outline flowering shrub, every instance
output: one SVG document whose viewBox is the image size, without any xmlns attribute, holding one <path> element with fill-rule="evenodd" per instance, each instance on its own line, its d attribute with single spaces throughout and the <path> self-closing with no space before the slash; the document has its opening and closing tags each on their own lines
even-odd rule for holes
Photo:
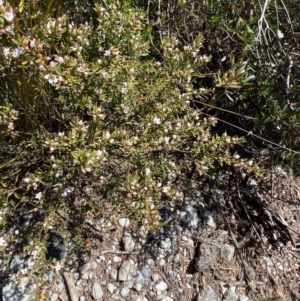
<svg viewBox="0 0 300 301">
<path fill-rule="evenodd" d="M 1 137 L 7 144 L 0 149 L 7 162 L 0 167 L 4 172 L 1 177 L 2 208 L 21 208 L 27 212 L 40 212 L 44 218 L 32 225 L 26 235 L 31 241 L 61 224 L 56 214 L 59 209 L 75 216 L 89 214 L 102 215 L 101 207 L 104 201 L 122 208 L 153 229 L 161 224 L 156 208 L 163 197 L 172 200 L 180 199 L 187 190 L 192 194 L 192 187 L 187 176 L 186 162 L 193 162 L 197 173 L 213 175 L 215 167 L 235 162 L 235 166 L 247 169 L 251 164 L 238 160 L 238 156 L 231 156 L 230 148 L 243 140 L 225 135 L 213 135 L 211 129 L 216 123 L 216 119 L 205 117 L 190 104 L 195 96 L 206 91 L 194 88 L 191 79 L 211 58 L 198 54 L 203 42 L 201 36 L 197 36 L 191 43 L 183 45 L 176 36 L 163 37 L 161 45 L 162 58 L 158 59 L 152 55 L 152 45 L 148 35 L 146 12 L 131 5 L 129 0 L 119 4 L 115 1 L 98 2 L 93 9 L 98 17 L 93 23 L 85 22 L 75 24 L 67 11 L 60 10 L 55 16 L 49 12 L 50 1 L 46 13 L 38 11 L 36 16 L 31 16 L 30 12 L 40 2 L 28 1 L 23 7 L 1 6 L 0 27 L 1 76 L 0 87 L 2 95 L 0 111 Z M 29 245 L 30 252 L 35 251 L 35 257 L 41 256 L 45 250 L 39 243 Z"/>
</svg>

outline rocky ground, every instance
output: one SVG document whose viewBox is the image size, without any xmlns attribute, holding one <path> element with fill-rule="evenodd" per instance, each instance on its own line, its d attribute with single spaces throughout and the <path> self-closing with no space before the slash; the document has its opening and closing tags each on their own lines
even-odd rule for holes
<svg viewBox="0 0 300 301">
<path fill-rule="evenodd" d="M 12 254 L 8 260 L 1 260 L 2 277 L 1 281 L 2 301 L 21 301 L 32 300 L 32 295 L 26 293 L 34 291 L 39 300 L 63 301 L 124 300 L 147 301 L 147 300 L 176 301 L 194 300 L 201 301 L 244 301 L 259 300 L 259 298 L 280 296 L 282 300 L 300 300 L 300 236 L 299 216 L 300 212 L 300 185 L 280 167 L 276 167 L 261 180 L 249 178 L 244 181 L 226 181 L 226 175 L 222 175 L 222 186 L 217 186 L 207 182 L 196 181 L 200 191 L 197 196 L 185 196 L 181 203 L 167 202 L 161 205 L 160 212 L 166 224 L 156 233 L 147 233 L 145 226 L 139 222 L 133 221 L 119 212 L 112 214 L 106 209 L 109 218 L 85 219 L 84 226 L 88 235 L 86 243 L 87 251 L 77 256 L 68 256 L 72 246 L 53 230 L 49 240 L 49 256 L 57 258 L 58 262 L 57 269 L 44 274 L 49 284 L 43 287 L 22 277 L 20 283 L 15 280 L 23 268 L 35 264 L 32 258 L 23 258 L 21 252 Z M 71 217 L 62 215 L 62 220 L 68 221 Z M 230 174 L 227 179 L 232 179 Z"/>
</svg>

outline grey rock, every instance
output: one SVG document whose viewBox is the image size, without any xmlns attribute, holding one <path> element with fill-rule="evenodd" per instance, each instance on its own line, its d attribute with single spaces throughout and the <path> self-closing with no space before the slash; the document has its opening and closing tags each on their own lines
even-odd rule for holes
<svg viewBox="0 0 300 301">
<path fill-rule="evenodd" d="M 135 283 L 134 288 L 135 290 L 139 292 L 139 290 L 140 292 L 142 288 L 142 284 L 138 283 Z"/>
<path fill-rule="evenodd" d="M 135 300 L 138 301 L 147 301 L 149 300 L 145 297 L 139 297 Z"/>
<path fill-rule="evenodd" d="M 249 298 L 248 297 L 244 295 L 240 295 L 240 297 L 239 301 L 249 301 Z"/>
<path fill-rule="evenodd" d="M 162 301 L 174 301 L 174 299 L 168 296 L 164 296 L 159 300 Z"/>
<path fill-rule="evenodd" d="M 155 282 L 159 280 L 160 279 L 160 275 L 158 274 L 153 274 L 152 276 L 152 280 Z"/>
<path fill-rule="evenodd" d="M 117 280 L 118 275 L 118 271 L 116 269 L 112 269 L 110 272 L 110 276 L 113 280 Z"/>
<path fill-rule="evenodd" d="M 23 261 L 19 255 L 14 255 L 13 259 L 11 261 L 10 266 L 9 266 L 11 271 L 15 273 L 17 273 L 19 270 L 23 265 Z"/>
<path fill-rule="evenodd" d="M 127 218 L 120 218 L 119 221 L 119 225 L 122 227 L 128 227 L 130 224 L 130 220 Z"/>
<path fill-rule="evenodd" d="M 35 286 L 34 283 L 27 278 L 26 277 L 21 279 L 20 280 L 19 282 L 11 280 L 9 283 L 2 288 L 2 295 L 3 301 L 28 301 L 32 300 L 32 294 L 34 290 Z"/>
<path fill-rule="evenodd" d="M 237 301 L 239 297 L 235 292 L 235 287 L 230 287 L 225 293 L 223 299 L 223 301 Z"/>
<path fill-rule="evenodd" d="M 120 292 L 120 294 L 122 297 L 126 297 L 129 296 L 130 292 L 130 289 L 127 287 L 123 287 Z"/>
<path fill-rule="evenodd" d="M 121 281 L 125 281 L 130 280 L 130 277 L 131 263 L 128 259 L 127 261 L 124 261 L 119 270 L 118 276 L 118 280 Z"/>
<path fill-rule="evenodd" d="M 60 234 L 56 233 L 50 233 L 49 240 L 48 238 L 49 245 L 47 249 L 47 258 L 55 258 L 59 260 L 61 260 L 65 258 L 67 254 L 68 249 L 66 244 L 65 243 L 63 238 Z"/>
<path fill-rule="evenodd" d="M 197 297 L 197 301 L 220 301 L 220 300 L 213 289 L 208 285 L 204 285 L 206 286 L 203 286 L 199 293 Z"/>
<path fill-rule="evenodd" d="M 214 219 L 213 214 L 210 210 L 204 210 L 203 215 L 205 224 L 210 227 L 215 229 L 216 228 L 216 224 Z"/>
<path fill-rule="evenodd" d="M 101 299 L 103 296 L 103 291 L 99 283 L 98 282 L 94 282 L 94 284 L 92 286 L 92 292 L 91 292 L 94 299 L 97 300 Z"/>
<path fill-rule="evenodd" d="M 224 282 L 220 282 L 220 286 L 222 294 L 224 295 L 227 290 L 228 290 L 229 286 L 228 284 Z"/>
<path fill-rule="evenodd" d="M 53 280 L 53 271 L 48 271 L 46 272 L 45 272 L 44 276 L 47 282 L 51 283 Z"/>
<path fill-rule="evenodd" d="M 171 225 L 170 228 L 170 234 L 171 238 L 176 239 L 180 237 L 181 236 L 182 228 L 178 225 Z"/>
<path fill-rule="evenodd" d="M 132 288 L 134 287 L 134 282 L 130 280 L 129 281 L 125 281 L 127 282 L 125 283 L 127 287 L 131 289 Z"/>
<path fill-rule="evenodd" d="M 114 284 L 110 283 L 108 283 L 107 288 L 110 293 L 113 294 L 113 293 L 116 288 Z"/>
<path fill-rule="evenodd" d="M 88 263 L 86 263 L 79 267 L 79 269 L 78 269 L 81 274 L 83 274 L 87 272 L 90 268 L 91 265 L 89 261 Z"/>
<path fill-rule="evenodd" d="M 218 230 L 219 231 L 214 231 L 211 236 L 206 237 L 205 239 L 203 238 L 202 242 L 198 245 L 197 250 L 198 255 L 197 256 L 195 262 L 195 267 L 197 271 L 201 272 L 209 268 L 213 263 L 216 259 L 218 254 L 219 254 L 222 247 L 226 238 L 227 238 L 228 234 L 226 231 Z"/>
<path fill-rule="evenodd" d="M 33 267 L 35 263 L 35 258 L 34 260 L 33 256 L 29 256 L 26 261 L 26 263 L 29 268 Z"/>
<path fill-rule="evenodd" d="M 225 259 L 229 261 L 231 261 L 233 258 L 235 251 L 235 247 L 231 245 L 225 243 L 222 248 L 221 251 L 221 256 Z"/>
<path fill-rule="evenodd" d="M 143 285 L 145 285 L 149 282 L 151 274 L 151 267 L 148 265 L 146 265 L 142 267 L 140 271 L 138 271 L 138 276 L 137 274 L 136 280 L 137 282 Z"/>
<path fill-rule="evenodd" d="M 134 250 L 135 246 L 135 244 L 132 237 L 129 233 L 125 233 L 123 238 L 123 242 L 125 251 L 126 251 L 130 252 Z"/>
<path fill-rule="evenodd" d="M 168 286 L 167 283 L 163 282 L 165 281 L 160 281 L 159 283 L 155 285 L 156 290 L 159 291 L 163 292 L 163 291 L 167 290 Z"/>
<path fill-rule="evenodd" d="M 64 283 L 61 277 L 57 279 L 56 278 L 55 284 L 58 291 L 62 291 L 64 288 Z"/>
<path fill-rule="evenodd" d="M 184 206 L 183 206 L 179 213 L 180 215 L 181 220 L 189 227 L 194 227 L 198 225 L 199 221 L 198 213 L 196 209 L 192 206 L 190 205 L 186 205 Z"/>
<path fill-rule="evenodd" d="M 122 258 L 118 256 L 114 256 L 112 260 L 114 261 L 112 262 L 117 262 L 115 263 L 120 262 L 122 261 Z"/>
<path fill-rule="evenodd" d="M 90 274 L 89 276 L 90 272 L 86 271 L 88 272 L 83 273 L 81 277 L 82 279 L 87 280 L 90 278 Z"/>
<path fill-rule="evenodd" d="M 58 294 L 54 293 L 50 298 L 50 301 L 56 301 L 58 298 Z"/>
<path fill-rule="evenodd" d="M 180 259 L 180 255 L 178 252 L 174 257 L 174 262 L 177 263 L 178 263 Z"/>
<path fill-rule="evenodd" d="M 159 244 L 160 248 L 165 249 L 170 249 L 172 244 L 171 239 L 169 238 L 165 238 L 167 239 L 161 240 Z"/>
</svg>

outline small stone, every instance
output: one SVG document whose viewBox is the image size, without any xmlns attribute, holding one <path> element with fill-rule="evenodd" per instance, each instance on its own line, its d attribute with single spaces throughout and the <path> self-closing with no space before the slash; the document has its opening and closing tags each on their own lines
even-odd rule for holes
<svg viewBox="0 0 300 301">
<path fill-rule="evenodd" d="M 128 261 L 124 261 L 119 270 L 118 276 L 118 280 L 121 281 L 125 281 L 130 280 L 131 261 L 130 263 L 129 259 Z"/>
<path fill-rule="evenodd" d="M 194 227 L 198 225 L 199 221 L 198 213 L 196 209 L 193 206 L 189 205 L 185 205 L 179 213 L 180 215 L 181 220 L 188 226 L 190 227 Z"/>
<path fill-rule="evenodd" d="M 86 273 L 90 268 L 91 264 L 89 262 L 84 264 L 80 267 L 79 268 L 79 272 L 82 274 Z"/>
<path fill-rule="evenodd" d="M 182 228 L 180 226 L 176 225 L 171 225 L 170 230 L 170 236 L 174 239 L 176 239 L 180 237 L 182 230 Z"/>
<path fill-rule="evenodd" d="M 92 287 L 92 295 L 95 300 L 98 300 L 102 298 L 103 296 L 103 291 L 99 283 L 98 282 L 94 282 L 93 286 Z"/>
<path fill-rule="evenodd" d="M 151 267 L 147 265 L 146 265 L 142 267 L 140 271 L 138 271 L 138 274 L 136 278 L 136 281 L 143 285 L 145 285 L 149 282 L 150 278 L 151 271 Z"/>
<path fill-rule="evenodd" d="M 197 297 L 197 301 L 220 301 L 220 300 L 214 291 L 209 285 L 205 285 L 201 290 L 198 295 Z"/>
<path fill-rule="evenodd" d="M 213 264 L 216 259 L 218 254 L 219 254 L 224 242 L 228 235 L 228 232 L 220 230 L 216 230 L 218 231 L 214 231 L 213 235 L 211 237 L 207 237 L 203 242 L 198 245 L 197 250 L 198 255 L 197 256 L 195 262 L 195 269 L 200 272 L 202 272 L 207 269 Z"/>
<path fill-rule="evenodd" d="M 132 237 L 129 233 L 125 233 L 123 238 L 123 242 L 125 251 L 126 251 L 130 252 L 134 250 L 135 244 Z"/>
<path fill-rule="evenodd" d="M 171 241 L 171 239 L 170 238 L 166 238 L 165 240 L 160 241 L 160 245 L 159 243 L 160 248 L 165 249 L 170 249 L 172 244 Z"/>
<path fill-rule="evenodd" d="M 160 266 L 164 266 L 166 263 L 165 259 L 163 257 L 161 260 L 160 258 L 159 264 Z"/>
<path fill-rule="evenodd" d="M 83 273 L 81 277 L 82 279 L 87 280 L 90 278 L 88 270 L 87 272 Z"/>
<path fill-rule="evenodd" d="M 93 260 L 92 262 L 91 260 L 90 267 L 90 268 L 94 270 L 95 269 L 97 268 L 97 262 Z"/>
<path fill-rule="evenodd" d="M 223 299 L 223 301 L 237 301 L 239 297 L 235 292 L 235 287 L 230 287 L 225 293 Z"/>
<path fill-rule="evenodd" d="M 177 253 L 174 258 L 174 262 L 177 263 L 178 263 L 180 259 L 180 255 L 181 254 Z"/>
<path fill-rule="evenodd" d="M 64 288 L 64 281 L 63 283 L 62 279 L 56 279 L 55 283 L 56 285 L 56 287 L 58 291 L 62 291 Z"/>
<path fill-rule="evenodd" d="M 122 258 L 118 256 L 114 256 L 113 259 L 113 261 L 117 263 L 122 261 Z"/>
<path fill-rule="evenodd" d="M 216 228 L 216 224 L 214 220 L 213 213 L 209 210 L 204 210 L 203 214 L 204 218 L 204 221 L 206 224 L 208 226 L 215 229 Z"/>
<path fill-rule="evenodd" d="M 221 251 L 221 256 L 225 259 L 229 261 L 231 261 L 233 258 L 235 251 L 235 247 L 229 244 L 227 244 L 225 243 L 222 248 Z"/>
<path fill-rule="evenodd" d="M 79 301 L 85 301 L 85 296 L 80 296 Z"/>
<path fill-rule="evenodd" d="M 152 276 L 152 280 L 155 282 L 159 280 L 160 279 L 160 275 L 158 274 L 153 274 Z"/>
<path fill-rule="evenodd" d="M 130 280 L 128 281 L 126 281 L 126 286 L 130 289 L 134 287 L 134 282 Z"/>
<path fill-rule="evenodd" d="M 227 290 L 228 290 L 229 286 L 228 284 L 224 282 L 220 282 L 220 286 L 222 294 L 224 295 Z"/>
<path fill-rule="evenodd" d="M 32 281 L 25 277 L 26 278 L 21 278 L 19 282 L 13 281 L 12 280 L 6 285 L 2 288 L 2 297 L 3 301 L 30 301 L 32 298 L 32 293 L 35 287 L 35 286 Z"/>
<path fill-rule="evenodd" d="M 54 293 L 50 298 L 50 301 L 56 301 L 58 298 L 58 294 Z"/>
<path fill-rule="evenodd" d="M 118 275 L 118 271 L 116 269 L 112 269 L 114 270 L 111 270 L 109 274 L 110 274 L 110 276 L 113 280 L 117 280 Z"/>
<path fill-rule="evenodd" d="M 10 269 L 12 272 L 17 273 L 22 266 L 23 266 L 23 262 L 20 256 L 19 255 L 15 255 L 12 260 L 10 264 Z"/>
<path fill-rule="evenodd" d="M 113 294 L 113 293 L 116 288 L 112 283 L 108 283 L 107 288 L 110 293 Z"/>
<path fill-rule="evenodd" d="M 119 225 L 122 227 L 128 227 L 130 224 L 130 220 L 127 218 L 120 218 L 119 221 Z"/>
<path fill-rule="evenodd" d="M 145 297 L 139 297 L 135 300 L 138 301 L 147 301 L 149 300 Z"/>
<path fill-rule="evenodd" d="M 75 273 L 73 274 L 74 280 L 78 280 L 80 278 L 80 274 L 79 273 Z"/>
<path fill-rule="evenodd" d="M 127 287 L 123 287 L 120 292 L 120 295 L 123 297 L 128 297 L 130 293 L 130 289 Z"/>
<path fill-rule="evenodd" d="M 48 241 L 49 245 L 47 249 L 47 252 L 46 257 L 49 258 L 56 258 L 57 260 L 61 260 L 65 258 L 67 254 L 68 249 L 66 244 L 65 243 L 63 238 L 60 234 L 56 233 L 50 233 L 50 235 Z"/>
<path fill-rule="evenodd" d="M 140 292 L 142 288 L 142 284 L 138 283 L 135 283 L 134 288 L 135 290 L 139 292 L 139 290 Z"/>
<path fill-rule="evenodd" d="M 249 298 L 248 297 L 244 295 L 240 295 L 240 297 L 239 301 L 249 301 Z"/>
<path fill-rule="evenodd" d="M 45 272 L 44 276 L 47 282 L 51 283 L 53 280 L 53 271 L 48 271 L 46 272 Z"/>
<path fill-rule="evenodd" d="M 168 296 L 163 296 L 160 300 L 161 301 L 173 301 L 175 300 L 170 297 Z"/>
<path fill-rule="evenodd" d="M 34 256 L 29 256 L 26 261 L 27 266 L 30 268 L 34 266 L 35 262 L 34 258 L 32 257 Z"/>
<path fill-rule="evenodd" d="M 159 283 L 155 285 L 156 290 L 162 292 L 166 290 L 167 290 L 168 286 L 167 285 L 164 281 L 160 281 Z"/>
</svg>

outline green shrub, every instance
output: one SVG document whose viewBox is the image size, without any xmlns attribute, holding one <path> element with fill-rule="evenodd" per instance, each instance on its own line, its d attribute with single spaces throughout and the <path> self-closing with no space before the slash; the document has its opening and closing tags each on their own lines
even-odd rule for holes
<svg viewBox="0 0 300 301">
<path fill-rule="evenodd" d="M 153 55 L 153 44 L 149 35 L 152 26 L 147 20 L 146 10 L 133 6 L 130 1 L 105 1 L 96 3 L 93 11 L 85 11 L 86 16 L 95 14 L 98 20 L 73 19 L 72 10 L 62 6 L 62 1 L 20 1 L 19 7 L 2 6 L 0 16 L 2 32 L 0 43 L 1 61 L 0 89 L 4 96 L 0 101 L 1 154 L 2 158 L 0 180 L 1 188 L 1 224 L 3 228 L 8 217 L 19 220 L 21 214 L 36 212 L 42 214 L 44 218 L 16 234 L 14 239 L 26 239 L 30 242 L 25 252 L 44 261 L 46 238 L 49 229 L 64 230 L 58 213 L 66 211 L 72 219 L 73 231 L 78 231 L 85 217 L 105 215 L 106 203 L 124 210 L 133 217 L 139 219 L 149 228 L 155 229 L 161 225 L 157 207 L 163 197 L 171 200 L 182 199 L 183 193 L 193 194 L 193 187 L 187 175 L 189 171 L 187 164 L 193 164 L 198 175 L 208 174 L 213 177 L 215 169 L 225 164 L 247 171 L 253 170 L 252 162 L 241 161 L 229 149 L 244 140 L 226 135 L 213 135 L 210 129 L 216 125 L 216 118 L 207 118 L 190 105 L 195 97 L 207 92 L 195 88 L 191 79 L 211 60 L 208 56 L 198 54 L 203 42 L 200 34 L 187 43 L 180 42 L 175 34 L 162 37 L 159 47 L 163 57 Z"/>
</svg>

